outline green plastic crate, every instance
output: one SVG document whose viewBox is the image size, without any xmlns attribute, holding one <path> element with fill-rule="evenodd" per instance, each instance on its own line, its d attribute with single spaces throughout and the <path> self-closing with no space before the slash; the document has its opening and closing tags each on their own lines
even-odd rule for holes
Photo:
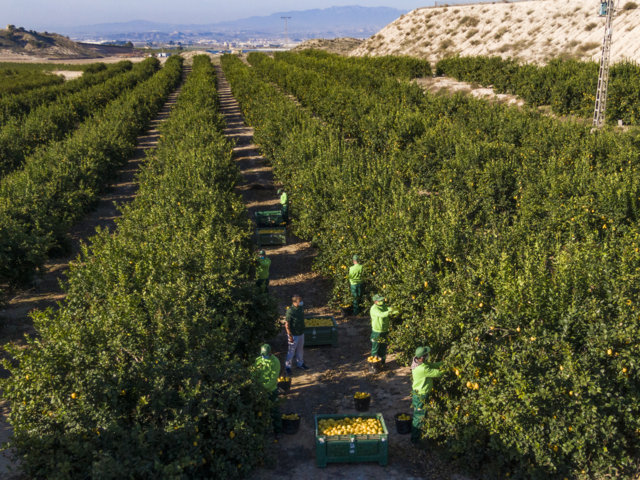
<svg viewBox="0 0 640 480">
<path fill-rule="evenodd" d="M 286 227 L 271 227 L 267 228 L 256 228 L 256 242 L 258 246 L 269 245 L 282 245 L 286 244 Z"/>
<path fill-rule="evenodd" d="M 315 419 L 316 453 L 317 467 L 326 467 L 327 463 L 348 463 L 377 462 L 382 466 L 386 466 L 388 462 L 388 430 L 381 413 L 366 413 L 362 414 L 341 415 L 333 414 L 316 414 Z M 320 419 L 342 419 L 349 417 L 378 418 L 383 428 L 383 434 L 325 436 L 319 434 L 318 425 Z"/>
<path fill-rule="evenodd" d="M 265 210 L 255 212 L 255 220 L 257 227 L 268 227 L 281 226 L 285 225 L 281 210 Z"/>
<path fill-rule="evenodd" d="M 304 317 L 306 322 L 312 319 L 330 319 L 332 326 L 305 326 L 304 334 L 305 336 L 304 340 L 305 346 L 330 345 L 335 346 L 337 345 L 338 337 L 338 331 L 335 319 L 331 316 L 308 315 Z"/>
</svg>

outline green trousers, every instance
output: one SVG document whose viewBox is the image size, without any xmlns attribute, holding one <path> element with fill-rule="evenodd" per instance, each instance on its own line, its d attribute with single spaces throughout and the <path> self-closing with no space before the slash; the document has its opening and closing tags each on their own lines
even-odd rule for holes
<svg viewBox="0 0 640 480">
<path fill-rule="evenodd" d="M 271 416 L 274 433 L 278 434 L 282 432 L 282 417 L 280 411 L 278 397 L 278 390 L 276 389 L 270 394 L 270 398 L 273 403 L 271 410 Z"/>
<path fill-rule="evenodd" d="M 362 284 L 351 284 L 350 287 L 351 293 L 353 300 L 353 314 L 358 315 L 360 310 L 359 306 L 362 295 Z"/>
<path fill-rule="evenodd" d="M 267 279 L 257 279 L 256 284 L 263 292 L 268 292 L 269 280 L 269 278 L 265 278 Z"/>
<path fill-rule="evenodd" d="M 371 336 L 372 347 L 371 351 L 371 355 L 381 357 L 383 365 L 386 361 L 387 343 L 388 332 L 378 332 L 372 331 Z"/>
<path fill-rule="evenodd" d="M 415 393 L 412 393 L 412 402 L 413 414 L 411 432 L 411 442 L 416 443 L 421 439 L 421 430 L 425 415 L 425 407 L 427 400 L 427 395 L 423 395 Z"/>
<path fill-rule="evenodd" d="M 281 204 L 281 212 L 283 220 L 286 223 L 288 223 L 289 219 L 289 208 L 287 204 Z"/>
</svg>

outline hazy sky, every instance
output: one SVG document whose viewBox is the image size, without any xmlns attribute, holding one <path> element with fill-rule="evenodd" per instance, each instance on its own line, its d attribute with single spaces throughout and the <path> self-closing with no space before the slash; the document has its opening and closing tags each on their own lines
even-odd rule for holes
<svg viewBox="0 0 640 480">
<path fill-rule="evenodd" d="M 62 26 L 69 26 L 137 20 L 145 20 L 161 22 L 202 24 L 248 17 L 255 15 L 267 15 L 282 11 L 290 11 L 350 5 L 373 6 L 384 6 L 408 10 L 420 7 L 433 5 L 433 0 L 345 0 L 275 0 L 271 1 L 257 0 L 103 0 L 0 0 L 0 25 L 2 29 L 7 24 L 44 30 Z"/>
</svg>

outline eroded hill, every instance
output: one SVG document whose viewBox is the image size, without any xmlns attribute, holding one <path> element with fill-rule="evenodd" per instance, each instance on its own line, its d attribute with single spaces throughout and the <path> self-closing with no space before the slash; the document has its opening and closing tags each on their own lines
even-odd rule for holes
<svg viewBox="0 0 640 480">
<path fill-rule="evenodd" d="M 588 60 L 598 58 L 604 32 L 604 18 L 598 16 L 599 2 L 585 2 L 581 0 L 533 0 L 514 3 L 485 3 L 416 9 L 400 17 L 350 52 L 351 55 L 409 55 L 436 61 L 444 57 L 456 54 L 465 55 L 496 55 L 523 59 L 530 62 L 543 63 L 549 59 L 563 56 Z M 622 0 L 618 5 L 613 29 L 612 62 L 627 59 L 640 61 L 640 9 L 634 1 Z"/>
</svg>

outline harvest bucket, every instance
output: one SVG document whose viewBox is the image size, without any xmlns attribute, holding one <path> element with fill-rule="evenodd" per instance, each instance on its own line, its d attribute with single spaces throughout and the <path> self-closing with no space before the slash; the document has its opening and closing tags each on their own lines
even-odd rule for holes
<svg viewBox="0 0 640 480">
<path fill-rule="evenodd" d="M 285 413 L 282 417 L 282 429 L 283 433 L 292 435 L 298 432 L 300 425 L 300 419 L 299 414 L 296 419 L 287 418 L 285 417 L 292 415 L 296 415 L 292 413 Z"/>
<path fill-rule="evenodd" d="M 411 417 L 409 414 L 404 413 L 400 412 L 402 413 L 398 413 L 394 416 L 397 432 L 399 434 L 407 434 L 411 432 L 411 426 L 412 422 Z M 400 419 L 401 415 L 402 416 L 410 417 L 407 419 Z"/>
<path fill-rule="evenodd" d="M 371 396 L 368 396 L 364 398 L 354 398 L 355 409 L 361 412 L 365 412 L 369 410 L 371 400 Z"/>
</svg>

